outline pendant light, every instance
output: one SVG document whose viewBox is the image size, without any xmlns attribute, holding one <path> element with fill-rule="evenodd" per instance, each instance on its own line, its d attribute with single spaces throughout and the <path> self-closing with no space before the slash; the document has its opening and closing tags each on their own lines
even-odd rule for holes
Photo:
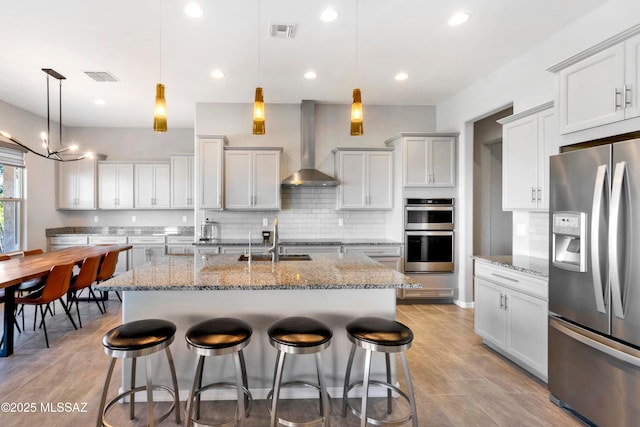
<svg viewBox="0 0 640 427">
<path fill-rule="evenodd" d="M 154 115 L 153 130 L 157 132 L 167 132 L 167 115 L 165 95 L 165 85 L 161 83 L 162 79 L 162 7 L 161 0 L 159 0 L 159 57 L 160 81 L 156 86 L 156 93 L 154 111 Z"/>
<path fill-rule="evenodd" d="M 252 133 L 255 135 L 265 135 L 265 116 L 264 107 L 263 88 L 259 86 L 255 90 L 255 94 L 253 110 L 253 129 Z M 258 73 L 258 79 L 260 85 L 261 69 L 261 32 L 260 28 L 261 24 L 261 1 L 258 0 Z"/>
<path fill-rule="evenodd" d="M 359 136 L 363 135 L 363 116 L 361 95 L 361 91 L 358 87 L 353 90 L 353 99 L 351 109 L 350 132 L 350 136 Z M 356 75 L 357 80 L 359 76 L 358 61 L 358 0 L 356 0 L 355 23 L 355 53 Z"/>
</svg>

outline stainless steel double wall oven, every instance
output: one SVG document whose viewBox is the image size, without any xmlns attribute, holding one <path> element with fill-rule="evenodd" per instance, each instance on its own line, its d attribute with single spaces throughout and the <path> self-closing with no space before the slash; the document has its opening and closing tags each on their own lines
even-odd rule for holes
<svg viewBox="0 0 640 427">
<path fill-rule="evenodd" d="M 415 198 L 406 198 L 405 203 L 405 260 L 404 269 L 406 273 L 447 272 L 454 272 L 454 199 L 446 198 L 429 199 Z"/>
</svg>

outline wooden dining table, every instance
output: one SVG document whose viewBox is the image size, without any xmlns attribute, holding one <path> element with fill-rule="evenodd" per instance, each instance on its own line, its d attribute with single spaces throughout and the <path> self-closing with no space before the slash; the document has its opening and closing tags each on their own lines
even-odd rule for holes
<svg viewBox="0 0 640 427">
<path fill-rule="evenodd" d="M 127 245 L 98 245 L 96 246 L 76 246 L 29 256 L 17 256 L 9 260 L 0 262 L 0 289 L 5 289 L 4 323 L 3 327 L 4 337 L 3 343 L 0 349 L 0 357 L 7 357 L 13 354 L 14 339 L 15 307 L 15 289 L 23 282 L 30 279 L 46 276 L 53 265 L 70 264 L 80 264 L 85 258 L 105 254 L 112 251 L 124 251 L 132 248 Z"/>
</svg>

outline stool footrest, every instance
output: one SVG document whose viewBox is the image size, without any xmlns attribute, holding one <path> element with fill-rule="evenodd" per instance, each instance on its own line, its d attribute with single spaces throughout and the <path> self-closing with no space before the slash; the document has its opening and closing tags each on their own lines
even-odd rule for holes
<svg viewBox="0 0 640 427">
<path fill-rule="evenodd" d="M 324 425 L 325 419 L 326 418 L 322 417 L 306 422 L 295 422 L 283 419 L 278 417 L 278 422 L 283 425 L 289 427 L 311 427 L 320 425 Z M 295 386 L 303 386 L 315 389 L 319 391 L 321 390 L 320 386 L 317 384 L 305 381 L 290 381 L 281 383 L 280 387 Z M 267 409 L 270 415 L 271 413 L 271 405 L 270 403 L 272 400 L 274 390 L 272 388 L 267 395 L 266 400 L 268 404 Z M 331 396 L 327 393 L 330 406 L 331 404 Z M 329 411 L 332 413 L 332 409 Z"/>
<path fill-rule="evenodd" d="M 385 420 L 368 416 L 367 417 L 367 422 L 373 425 L 386 426 L 397 426 L 402 425 L 411 420 L 413 414 L 409 413 L 408 415 L 400 419 L 393 419 Z M 397 387 L 384 381 L 370 380 L 368 385 L 383 387 L 396 393 L 406 401 L 410 406 L 410 400 L 407 394 Z M 352 390 L 354 387 L 363 385 L 363 381 L 355 381 L 357 382 L 350 383 L 347 389 L 347 397 L 345 404 L 350 411 L 359 418 L 362 416 L 361 411 L 351 406 L 348 399 L 348 392 Z"/>
<path fill-rule="evenodd" d="M 232 388 L 237 389 L 237 384 L 233 382 L 219 382 L 215 383 L 212 383 L 201 387 L 194 392 L 193 400 L 205 391 L 216 388 Z M 248 398 L 248 404 L 245 410 L 245 414 L 247 418 L 249 415 L 253 400 L 252 394 L 249 389 L 243 386 L 242 388 L 245 396 Z M 218 427 L 223 427 L 228 424 L 217 424 L 213 425 L 209 424 L 200 423 L 196 425 Z M 194 427 L 197 420 L 193 418 Z M 237 421 L 233 421 L 234 424 Z"/>
<path fill-rule="evenodd" d="M 130 390 L 125 391 L 121 393 L 107 403 L 103 412 L 102 417 L 102 422 L 105 427 L 114 427 L 106 421 L 106 415 L 111 408 L 120 400 L 125 397 L 140 392 L 148 390 L 145 384 L 144 386 L 140 386 Z M 163 385 L 152 385 L 152 389 L 157 390 L 165 390 L 171 395 L 172 399 L 172 403 L 170 408 L 158 418 L 154 422 L 159 423 L 166 419 L 173 412 L 175 408 L 175 396 L 174 392 L 170 387 Z"/>
</svg>

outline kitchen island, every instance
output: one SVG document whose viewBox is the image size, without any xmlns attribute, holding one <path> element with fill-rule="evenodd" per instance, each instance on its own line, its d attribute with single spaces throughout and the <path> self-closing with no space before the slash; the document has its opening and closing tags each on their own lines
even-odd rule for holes
<svg viewBox="0 0 640 427">
<path fill-rule="evenodd" d="M 185 398 L 191 385 L 196 358 L 186 347 L 183 335 L 191 325 L 212 317 L 231 316 L 246 320 L 254 329 L 252 340 L 245 352 L 250 387 L 255 399 L 264 399 L 271 385 L 276 353 L 269 343 L 266 331 L 271 324 L 282 317 L 296 315 L 310 316 L 326 322 L 333 330 L 334 336 L 331 345 L 322 356 L 330 394 L 340 396 L 350 345 L 343 326 L 355 317 L 372 315 L 395 319 L 396 289 L 401 288 L 416 288 L 421 286 L 397 271 L 388 268 L 363 254 L 311 254 L 311 260 L 282 261 L 275 263 L 268 261 L 238 261 L 239 255 L 167 256 L 158 258 L 99 285 L 98 290 L 121 291 L 123 295 L 122 316 L 124 322 L 147 318 L 162 318 L 174 322 L 177 327 L 176 340 L 171 348 L 175 359 L 180 391 Z M 232 370 L 231 360 L 219 359 L 205 366 L 205 380 L 227 378 Z M 306 380 L 314 380 L 313 358 L 304 356 L 290 361 L 292 372 L 304 374 Z M 283 390 L 283 396 L 310 397 L 318 394 L 310 389 Z M 235 392 L 223 390 L 206 393 L 203 398 L 235 398 Z M 384 371 L 384 359 L 374 360 L 372 376 L 382 376 Z M 170 381 L 160 363 L 154 363 L 154 374 L 163 382 Z M 128 364 L 124 365 L 122 382 L 128 386 Z M 143 372 L 138 372 L 140 384 L 143 380 Z"/>
</svg>

